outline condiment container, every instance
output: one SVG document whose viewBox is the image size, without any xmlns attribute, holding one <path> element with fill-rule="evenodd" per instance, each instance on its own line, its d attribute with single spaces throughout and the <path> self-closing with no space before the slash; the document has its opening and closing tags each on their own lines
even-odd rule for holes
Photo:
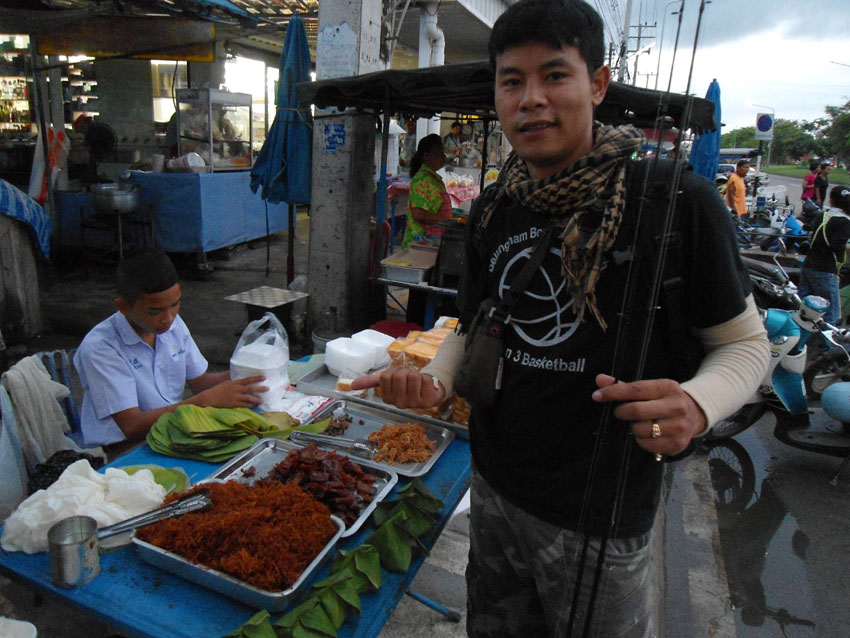
<svg viewBox="0 0 850 638">
<path fill-rule="evenodd" d="M 52 580 L 56 586 L 66 588 L 75 588 L 85 584 L 98 575 L 100 571 L 99 554 L 99 546 L 97 534 L 97 523 L 94 518 L 87 516 L 71 516 L 56 523 L 48 530 L 48 545 Z"/>
</svg>

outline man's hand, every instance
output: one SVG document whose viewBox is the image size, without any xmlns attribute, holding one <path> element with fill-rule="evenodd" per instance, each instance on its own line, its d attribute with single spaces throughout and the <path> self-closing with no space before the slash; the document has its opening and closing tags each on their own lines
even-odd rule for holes
<svg viewBox="0 0 850 638">
<path fill-rule="evenodd" d="M 639 446 L 648 451 L 656 454 L 675 455 L 685 450 L 693 437 L 704 430 L 707 421 L 701 409 L 676 381 L 665 379 L 646 380 L 628 383 L 617 382 L 612 376 L 601 374 L 595 378 L 599 389 L 592 394 L 593 400 L 599 402 L 616 402 L 620 404 L 614 409 L 614 415 L 619 419 L 632 423 L 632 430 Z"/>
<path fill-rule="evenodd" d="M 197 404 L 206 407 L 232 408 L 239 407 L 253 407 L 263 400 L 254 394 L 268 391 L 269 387 L 257 384 L 266 378 L 262 376 L 253 376 L 235 380 L 230 380 L 222 382 L 202 392 L 197 395 Z"/>
<path fill-rule="evenodd" d="M 446 397 L 445 387 L 433 377 L 403 366 L 394 366 L 383 371 L 361 377 L 353 381 L 352 389 L 359 390 L 371 387 L 380 387 L 382 400 L 400 408 L 428 408 L 438 404 Z"/>
</svg>

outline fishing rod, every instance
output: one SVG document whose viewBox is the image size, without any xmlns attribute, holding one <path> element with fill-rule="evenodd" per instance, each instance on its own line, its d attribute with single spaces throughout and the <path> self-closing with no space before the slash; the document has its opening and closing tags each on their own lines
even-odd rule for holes
<svg viewBox="0 0 850 638">
<path fill-rule="evenodd" d="M 581 560 L 578 567 L 572 605 L 566 635 L 572 637 L 590 541 L 587 531 L 588 499 L 599 499 L 597 492 L 603 450 L 609 446 L 613 407 L 606 403 L 602 412 L 600 434 L 596 440 L 578 530 L 582 537 Z M 658 258 L 655 267 L 649 303 L 647 307 L 635 377 L 641 378 L 646 362 L 662 280 L 683 165 L 678 161 L 674 166 L 671 188 L 672 194 L 668 201 Z M 600 540 L 600 547 L 596 562 L 582 635 L 589 638 L 592 630 L 593 614 L 604 566 L 607 542 L 617 532 L 626 485 L 627 470 L 631 456 L 632 446 L 626 438 L 618 462 L 616 487 L 609 504 L 609 524 Z M 636 293 L 635 265 L 640 261 L 634 253 L 627 275 L 626 288 L 614 350 L 614 371 L 623 366 L 623 345 L 631 329 L 631 319 L 634 297 Z M 689 94 L 697 46 L 706 0 L 701 0 L 686 93 L 688 97 L 681 121 L 682 129 L 690 124 L 693 99 Z M 650 170 L 645 175 L 637 214 L 635 247 L 649 244 L 637 240 L 639 232 L 652 232 L 642 226 L 643 208 Z M 668 87 L 665 96 L 669 98 L 673 72 L 684 10 L 684 0 L 682 0 Z M 653 169 L 658 166 L 664 129 L 664 123 L 659 138 L 659 151 L 655 156 Z M 660 119 L 664 96 L 659 98 L 656 121 Z M 614 378 L 621 379 L 622 375 L 614 374 Z M 659 453 L 656 458 L 659 462 L 662 458 Z"/>
</svg>

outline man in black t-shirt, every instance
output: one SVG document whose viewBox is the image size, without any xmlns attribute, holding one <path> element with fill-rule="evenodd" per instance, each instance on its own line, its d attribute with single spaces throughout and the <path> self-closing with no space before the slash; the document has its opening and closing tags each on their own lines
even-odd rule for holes
<svg viewBox="0 0 850 638">
<path fill-rule="evenodd" d="M 613 127 L 594 121 L 594 108 L 602 102 L 609 84 L 601 19 L 589 5 L 577 0 L 520 0 L 497 20 L 490 37 L 490 54 L 495 73 L 495 104 L 501 126 L 513 148 L 496 184 L 477 201 L 469 218 L 463 277 L 458 291 L 459 333 L 448 336 L 433 362 L 420 371 L 399 367 L 354 381 L 355 389 L 380 384 L 383 399 L 402 408 L 434 406 L 451 393 L 464 351 L 464 337 L 482 299 L 503 300 L 546 229 L 554 226 L 544 258 L 525 287 L 504 330 L 501 386 L 492 405 L 472 405 L 470 444 L 474 464 L 471 497 L 467 632 L 471 636 L 559 636 L 583 633 L 587 621 L 592 636 L 651 636 L 654 624 L 650 611 L 650 538 L 661 482 L 661 455 L 677 455 L 718 420 L 734 412 L 756 388 L 767 367 L 768 347 L 726 210 L 712 184 L 670 161 L 641 172 L 630 158 L 642 147 L 642 132 L 629 126 Z M 642 381 L 617 381 L 618 359 L 633 363 L 643 341 L 636 334 L 642 319 L 620 326 L 631 304 L 641 309 L 654 304 L 643 264 L 656 258 L 654 243 L 642 246 L 635 238 L 642 221 L 654 228 L 666 209 L 649 191 L 675 183 L 680 187 L 673 192 L 678 245 L 668 251 L 679 293 L 659 300 L 680 311 L 658 318 L 649 331 Z M 674 365 L 684 340 L 707 350 L 696 374 L 684 374 Z M 605 552 L 598 598 L 590 609 L 596 555 Z M 582 572 L 580 594 L 573 606 L 573 591 Z M 664 210 L 640 211 L 642 201 Z M 577 560 L 586 548 L 590 563 Z"/>
<path fill-rule="evenodd" d="M 829 184 L 828 175 L 832 167 L 830 163 L 823 161 L 820 166 L 821 170 L 820 171 L 815 179 L 815 201 L 820 206 L 824 206 L 827 201 L 827 193 Z"/>
</svg>

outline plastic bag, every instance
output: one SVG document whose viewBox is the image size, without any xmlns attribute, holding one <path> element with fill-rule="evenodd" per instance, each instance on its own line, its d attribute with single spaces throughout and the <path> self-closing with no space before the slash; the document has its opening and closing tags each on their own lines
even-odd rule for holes
<svg viewBox="0 0 850 638">
<path fill-rule="evenodd" d="M 268 311 L 262 318 L 249 323 L 243 332 L 237 344 L 230 361 L 230 373 L 233 380 L 260 375 L 266 377 L 262 384 L 269 388 L 266 392 L 258 394 L 262 401 L 258 408 L 263 411 L 281 411 L 284 402 L 283 397 L 289 385 L 287 370 L 289 362 L 289 347 L 287 334 L 279 319 Z"/>
</svg>

